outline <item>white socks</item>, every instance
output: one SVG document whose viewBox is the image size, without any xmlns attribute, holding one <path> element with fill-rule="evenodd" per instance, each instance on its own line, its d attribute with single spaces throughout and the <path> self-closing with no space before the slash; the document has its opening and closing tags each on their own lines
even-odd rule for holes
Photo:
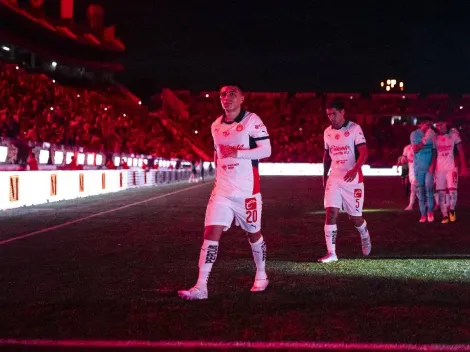
<svg viewBox="0 0 470 352">
<path fill-rule="evenodd" d="M 324 225 L 325 239 L 327 247 L 327 250 L 329 254 L 335 254 L 336 252 L 336 242 L 337 230 L 337 226 L 336 224 L 334 225 Z"/>
<path fill-rule="evenodd" d="M 361 226 L 357 227 L 356 228 L 360 234 L 361 238 L 361 239 L 368 238 L 370 236 L 367 228 L 367 222 L 364 220 L 363 224 Z"/>
<path fill-rule="evenodd" d="M 254 243 L 250 243 L 252 249 L 254 261 L 256 265 L 256 275 L 255 280 L 263 280 L 267 279 L 267 275 L 265 269 L 266 263 L 266 259 L 267 251 L 266 244 L 262 236 L 261 236 L 259 240 Z"/>
<path fill-rule="evenodd" d="M 448 215 L 448 211 L 447 192 L 445 191 L 439 191 L 439 203 L 440 207 L 443 217 L 447 217 Z"/>
<path fill-rule="evenodd" d="M 454 211 L 456 206 L 457 200 L 457 190 L 449 190 L 449 209 L 453 211 L 453 209 Z"/>
<path fill-rule="evenodd" d="M 201 248 L 199 260 L 199 275 L 196 287 L 206 287 L 209 275 L 212 269 L 212 267 L 215 262 L 217 257 L 218 247 L 219 241 L 204 240 L 203 244 Z"/>
</svg>

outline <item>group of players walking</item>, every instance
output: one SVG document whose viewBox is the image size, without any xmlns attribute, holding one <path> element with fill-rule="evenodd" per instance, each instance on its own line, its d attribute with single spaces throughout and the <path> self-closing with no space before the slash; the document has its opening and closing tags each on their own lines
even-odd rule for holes
<svg viewBox="0 0 470 352">
<path fill-rule="evenodd" d="M 409 193 L 410 201 L 405 210 L 412 210 L 417 197 L 421 215 L 420 222 L 434 222 L 434 210 L 440 208 L 442 215 L 442 224 L 457 221 L 456 212 L 457 194 L 459 171 L 461 176 L 467 176 L 468 174 L 464 149 L 458 130 L 450 127 L 445 121 L 437 121 L 434 128 L 430 120 L 422 120 L 418 126 L 417 130 L 413 131 L 410 137 L 411 143 L 404 148 L 403 153 L 400 157 L 397 164 L 402 165 L 402 177 Z M 454 156 L 457 150 L 460 160 L 458 168 Z"/>
<path fill-rule="evenodd" d="M 268 287 L 269 282 L 266 270 L 267 245 L 261 233 L 262 200 L 259 182 L 258 161 L 271 155 L 271 145 L 267 129 L 259 116 L 254 113 L 243 110 L 244 93 L 239 85 L 221 87 L 220 98 L 224 114 L 215 120 L 211 127 L 214 144 L 214 159 L 216 166 L 216 180 L 206 210 L 204 236 L 198 263 L 199 271 L 197 282 L 191 289 L 177 291 L 180 297 L 189 300 L 208 299 L 207 281 L 217 256 L 222 233 L 230 228 L 233 222 L 246 232 L 256 267 L 256 272 L 251 292 L 262 292 Z M 330 263 L 338 260 L 336 253 L 337 219 L 341 208 L 346 212 L 359 234 L 364 257 L 371 253 L 371 241 L 367 223 L 362 215 L 364 200 L 364 186 L 361 168 L 367 158 L 368 151 L 365 137 L 360 125 L 346 119 L 344 105 L 341 100 L 333 100 L 326 108 L 326 114 L 331 124 L 324 132 L 324 165 L 323 186 L 325 190 L 324 205 L 326 212 L 324 229 L 327 255 L 317 260 L 322 263 Z M 460 173 L 466 176 L 467 170 L 462 146 L 457 130 L 449 130 L 444 123 L 437 123 L 438 136 L 434 132 L 430 121 L 423 121 L 411 135 L 411 145 L 406 147 L 400 162 L 409 166 L 409 176 L 413 201 L 417 193 L 421 214 L 420 222 L 434 221 L 433 211 L 434 201 L 433 195 L 434 173 L 444 222 L 456 220 L 455 207 L 457 196 L 457 170 L 454 165 L 453 152 L 455 145 L 461 155 Z"/>
</svg>

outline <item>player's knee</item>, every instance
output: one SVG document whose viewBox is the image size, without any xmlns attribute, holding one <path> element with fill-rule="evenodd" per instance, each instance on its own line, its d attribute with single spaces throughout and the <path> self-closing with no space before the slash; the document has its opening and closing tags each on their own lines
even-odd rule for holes
<svg viewBox="0 0 470 352">
<path fill-rule="evenodd" d="M 365 219 L 361 216 L 353 216 L 349 215 L 349 219 L 351 220 L 355 227 L 359 227 L 364 223 Z"/>
<path fill-rule="evenodd" d="M 212 226 L 206 226 L 204 232 L 204 239 L 206 240 L 219 241 L 221 237 L 224 227 L 222 226 L 214 225 Z"/>
<path fill-rule="evenodd" d="M 334 211 L 336 210 L 332 208 L 327 208 L 326 211 L 325 224 L 328 225 L 332 225 L 336 224 L 337 221 L 338 211 Z"/>
<path fill-rule="evenodd" d="M 257 231 L 259 232 L 252 233 L 246 232 L 246 234 L 250 242 L 253 243 L 257 242 L 261 237 L 261 231 Z"/>
</svg>

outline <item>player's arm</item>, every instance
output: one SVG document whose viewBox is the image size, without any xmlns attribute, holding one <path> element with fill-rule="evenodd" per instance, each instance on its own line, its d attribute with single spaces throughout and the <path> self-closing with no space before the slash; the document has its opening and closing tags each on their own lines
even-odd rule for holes
<svg viewBox="0 0 470 352">
<path fill-rule="evenodd" d="M 344 179 L 347 182 L 352 182 L 355 178 L 358 173 L 361 169 L 367 159 L 368 155 L 368 151 L 365 137 L 361 128 L 358 126 L 356 129 L 354 143 L 359 155 L 358 154 L 357 160 L 355 164 L 352 169 L 351 169 L 345 174 Z"/>
<path fill-rule="evenodd" d="M 216 168 L 217 166 L 217 151 L 214 151 L 214 162 Z"/>
<path fill-rule="evenodd" d="M 368 155 L 367 145 L 365 143 L 360 145 L 356 145 L 357 150 L 359 155 L 355 165 L 354 166 L 354 167 L 345 174 L 344 179 L 347 182 L 352 182 L 361 168 L 364 164 L 367 159 Z"/>
<path fill-rule="evenodd" d="M 422 139 L 421 142 L 417 142 L 415 138 L 416 133 L 412 133 L 411 138 L 411 142 L 413 149 L 414 152 L 416 153 L 423 149 L 428 142 L 430 142 L 434 143 L 434 131 L 430 128 L 425 134 Z"/>
<path fill-rule="evenodd" d="M 366 161 L 368 156 L 368 151 L 366 143 L 360 145 L 356 145 L 357 151 L 358 149 L 359 156 L 354 167 L 352 168 L 355 169 L 357 171 L 359 171 Z"/>
<path fill-rule="evenodd" d="M 432 150 L 432 157 L 430 166 L 428 171 L 431 173 L 434 173 L 436 165 L 437 159 L 437 151 L 434 147 Z"/>
<path fill-rule="evenodd" d="M 236 158 L 245 159 L 258 160 L 266 158 L 271 155 L 271 146 L 270 141 L 268 136 L 264 137 L 254 138 L 256 144 L 256 148 L 245 150 L 236 150 Z"/>
<path fill-rule="evenodd" d="M 414 152 L 417 153 L 424 147 L 424 136 L 422 140 L 423 141 L 418 141 L 417 138 L 417 133 L 413 132 L 412 132 L 410 136 L 410 141 Z"/>
<path fill-rule="evenodd" d="M 328 178 L 328 173 L 330 169 L 332 162 L 332 160 L 328 150 L 325 149 L 323 159 L 323 187 L 325 187 L 327 178 Z"/>
<path fill-rule="evenodd" d="M 462 176 L 466 176 L 468 175 L 468 171 L 466 161 L 465 153 L 464 148 L 462 143 L 458 143 L 460 144 L 457 144 L 457 149 L 459 154 L 460 160 L 460 173 Z"/>
</svg>

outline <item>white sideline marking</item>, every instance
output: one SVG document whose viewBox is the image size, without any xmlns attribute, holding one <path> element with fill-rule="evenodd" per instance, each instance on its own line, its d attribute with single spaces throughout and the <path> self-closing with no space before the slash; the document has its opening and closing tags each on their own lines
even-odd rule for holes
<svg viewBox="0 0 470 352">
<path fill-rule="evenodd" d="M 104 211 L 70 221 L 43 229 L 19 236 L 0 241 L 0 245 L 4 245 L 12 242 L 30 237 L 39 234 L 57 229 L 77 223 L 92 218 L 124 209 L 137 205 L 153 201 L 162 198 L 186 191 L 206 185 L 207 183 L 202 184 L 186 188 L 168 193 L 157 196 L 147 199 L 116 208 Z"/>
<path fill-rule="evenodd" d="M 310 342 L 264 342 L 260 341 L 256 342 L 236 341 L 221 342 L 205 341 L 155 341 L 133 340 L 83 340 L 75 339 L 65 340 L 31 339 L 15 339 L 5 338 L 0 340 L 0 346 L 59 347 L 67 347 L 74 348 L 78 347 L 87 348 L 154 348 L 177 349 L 195 348 L 206 349 L 235 349 L 239 348 L 250 349 L 287 349 L 328 350 L 358 350 L 381 351 L 470 351 L 470 345 L 417 344 L 394 344 L 372 343 Z"/>
</svg>

